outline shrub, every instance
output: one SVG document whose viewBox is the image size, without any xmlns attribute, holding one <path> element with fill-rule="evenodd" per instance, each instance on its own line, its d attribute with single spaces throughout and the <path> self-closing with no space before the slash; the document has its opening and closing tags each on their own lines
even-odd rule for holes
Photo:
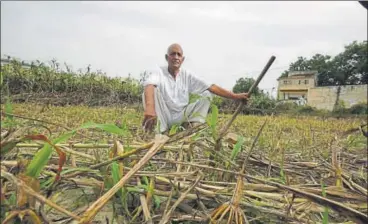
<svg viewBox="0 0 368 224">
<path fill-rule="evenodd" d="M 368 107 L 367 103 L 359 103 L 352 106 L 352 107 L 347 110 L 352 114 L 356 114 L 360 115 L 364 114 L 368 114 Z"/>
<path fill-rule="evenodd" d="M 19 60 L 12 59 L 9 63 L 1 66 L 1 94 L 13 96 L 20 94 L 15 102 L 20 101 L 43 101 L 48 98 L 52 98 L 56 100 L 49 102 L 52 104 L 64 105 L 65 104 L 84 104 L 92 106 L 102 106 L 116 104 L 120 105 L 125 104 L 133 104 L 141 101 L 141 94 L 143 90 L 140 81 L 130 77 L 109 77 L 104 73 L 100 71 L 91 71 L 89 66 L 86 72 L 79 71 L 74 73 L 67 65 L 64 72 L 54 60 L 51 67 L 39 62 L 33 62 L 28 67 L 23 65 Z M 31 97 L 23 96 L 27 95 Z"/>
<path fill-rule="evenodd" d="M 273 99 L 264 94 L 261 94 L 257 96 L 252 96 L 251 99 L 250 106 L 252 107 L 261 109 L 266 110 L 271 110 L 275 108 L 276 104 L 276 100 Z"/>
<path fill-rule="evenodd" d="M 308 105 L 303 105 L 305 106 L 299 106 L 301 107 L 297 108 L 297 112 L 302 113 L 308 114 L 309 113 L 315 113 L 317 110 L 315 108 Z"/>
<path fill-rule="evenodd" d="M 340 99 L 335 107 L 334 105 L 334 108 L 332 112 L 332 114 L 340 115 L 347 114 L 349 110 L 346 108 L 345 103 L 345 102 L 341 100 Z"/>
<path fill-rule="evenodd" d="M 278 101 L 277 106 L 277 111 L 292 111 L 297 109 L 298 107 L 298 106 L 295 102 L 289 101 Z"/>
<path fill-rule="evenodd" d="M 225 99 L 221 97 L 217 96 L 214 95 L 212 99 L 212 103 L 214 104 L 219 108 L 223 106 Z"/>
</svg>

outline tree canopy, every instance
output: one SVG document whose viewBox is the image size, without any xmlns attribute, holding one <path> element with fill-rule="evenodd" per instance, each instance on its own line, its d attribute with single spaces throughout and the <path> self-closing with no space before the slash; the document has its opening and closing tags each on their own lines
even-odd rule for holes
<svg viewBox="0 0 368 224">
<path fill-rule="evenodd" d="M 255 81 L 253 78 L 241 78 L 237 80 L 236 83 L 233 88 L 233 92 L 236 93 L 247 93 Z M 257 86 L 253 91 L 252 95 L 259 95 L 261 92 L 259 88 Z"/>
<path fill-rule="evenodd" d="M 299 56 L 296 61 L 291 63 L 288 70 L 283 72 L 280 77 L 287 77 L 289 71 L 296 71 L 317 70 L 318 72 L 317 84 L 320 86 L 339 85 L 368 84 L 368 56 L 367 41 L 359 42 L 355 41 L 344 47 L 344 51 L 333 57 L 329 55 L 316 54 L 309 59 Z"/>
</svg>

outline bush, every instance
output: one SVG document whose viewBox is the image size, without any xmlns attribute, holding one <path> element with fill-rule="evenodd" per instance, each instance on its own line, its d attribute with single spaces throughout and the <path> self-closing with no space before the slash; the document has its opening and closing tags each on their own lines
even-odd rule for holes
<svg viewBox="0 0 368 224">
<path fill-rule="evenodd" d="M 276 100 L 269 97 L 268 95 L 264 94 L 260 94 L 258 95 L 252 95 L 250 99 L 249 106 L 248 108 L 244 108 L 243 112 L 246 114 L 270 114 L 275 111 L 276 104 Z"/>
<path fill-rule="evenodd" d="M 104 73 L 100 71 L 92 72 L 89 66 L 86 72 L 79 71 L 74 73 L 68 66 L 64 72 L 54 60 L 52 66 L 47 66 L 39 62 L 34 62 L 28 67 L 23 66 L 20 61 L 13 59 L 7 64 L 1 66 L 1 95 L 7 95 L 14 96 L 19 94 L 18 98 L 13 102 L 31 101 L 43 101 L 48 98 L 52 98 L 51 104 L 84 104 L 92 106 L 105 106 L 115 104 L 121 105 L 126 104 L 133 104 L 141 101 L 141 94 L 143 90 L 140 80 L 129 77 L 109 77 Z"/>
<path fill-rule="evenodd" d="M 225 99 L 218 96 L 215 96 L 214 94 L 212 101 L 213 105 L 214 104 L 219 108 L 221 108 L 223 105 Z"/>
<path fill-rule="evenodd" d="M 305 106 L 299 106 L 301 107 L 297 108 L 297 112 L 302 113 L 307 113 L 305 114 L 312 113 L 313 113 L 317 111 L 316 109 L 308 105 L 303 105 Z"/>
<path fill-rule="evenodd" d="M 277 111 L 295 111 L 298 107 L 298 106 L 295 102 L 289 101 L 278 101 L 277 106 Z"/>
<path fill-rule="evenodd" d="M 360 104 L 356 104 L 352 106 L 352 107 L 348 109 L 348 112 L 352 114 L 362 115 L 364 114 L 368 114 L 368 107 L 367 103 L 358 103 Z"/>
<path fill-rule="evenodd" d="M 275 108 L 276 104 L 276 100 L 273 99 L 264 94 L 261 94 L 257 96 L 251 96 L 251 99 L 250 106 L 256 108 L 266 110 L 271 110 Z"/>
<path fill-rule="evenodd" d="M 334 108 L 332 112 L 332 114 L 339 115 L 349 114 L 348 113 L 349 111 L 350 110 L 346 108 L 345 103 L 344 101 L 340 100 L 339 101 L 335 107 Z"/>
</svg>

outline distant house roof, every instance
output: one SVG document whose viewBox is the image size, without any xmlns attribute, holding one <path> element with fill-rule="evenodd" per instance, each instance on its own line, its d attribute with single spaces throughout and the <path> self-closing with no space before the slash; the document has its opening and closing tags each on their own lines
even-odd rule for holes
<svg viewBox="0 0 368 224">
<path fill-rule="evenodd" d="M 310 76 L 315 75 L 319 72 L 317 71 L 291 71 L 288 73 L 288 77 L 295 76 Z"/>
<path fill-rule="evenodd" d="M 318 71 L 311 70 L 309 71 L 292 71 L 288 72 L 288 76 L 282 77 L 280 77 L 276 80 L 279 80 L 291 78 L 306 77 L 316 76 L 318 75 Z"/>
</svg>

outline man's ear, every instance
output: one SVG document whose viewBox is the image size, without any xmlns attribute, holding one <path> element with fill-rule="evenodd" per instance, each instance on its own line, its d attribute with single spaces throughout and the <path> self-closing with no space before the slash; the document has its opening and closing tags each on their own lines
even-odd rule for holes
<svg viewBox="0 0 368 224">
<path fill-rule="evenodd" d="M 165 56 L 166 61 L 168 61 L 168 55 L 166 53 Z"/>
<path fill-rule="evenodd" d="M 182 64 L 185 60 L 185 57 L 182 58 Z"/>
</svg>

